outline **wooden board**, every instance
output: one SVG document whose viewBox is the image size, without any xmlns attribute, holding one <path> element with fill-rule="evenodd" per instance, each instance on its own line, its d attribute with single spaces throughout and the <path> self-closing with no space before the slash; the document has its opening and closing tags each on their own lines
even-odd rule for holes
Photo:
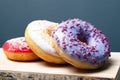
<svg viewBox="0 0 120 80">
<path fill-rule="evenodd" d="M 120 80 L 120 53 L 118 52 L 111 52 L 111 56 L 109 60 L 105 66 L 99 69 L 95 70 L 83 70 L 77 69 L 72 66 L 68 64 L 62 65 L 57 65 L 48 63 L 41 60 L 40 61 L 26 62 L 19 62 L 8 60 L 4 54 L 1 48 L 0 51 L 0 80 L 3 79 L 3 80 L 6 79 L 13 79 L 18 80 L 22 79 L 23 80 L 31 79 L 40 80 L 38 79 L 51 80 L 81 80 L 85 79 L 86 80 L 97 80 L 95 79 L 100 80 L 102 79 L 107 80 Z"/>
</svg>

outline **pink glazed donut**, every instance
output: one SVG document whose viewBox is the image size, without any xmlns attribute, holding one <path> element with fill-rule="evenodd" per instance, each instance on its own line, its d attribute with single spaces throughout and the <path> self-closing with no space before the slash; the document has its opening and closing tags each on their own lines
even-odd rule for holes
<svg viewBox="0 0 120 80">
<path fill-rule="evenodd" d="M 15 37 L 17 38 L 13 38 L 9 40 L 8 40 L 5 42 L 4 43 L 2 46 L 3 51 L 7 57 L 8 59 L 18 61 L 28 61 L 39 60 L 40 58 L 34 54 L 32 50 L 31 50 L 26 42 L 25 38 L 23 37 Z"/>
<path fill-rule="evenodd" d="M 83 69 L 95 69 L 101 67 L 107 61 L 109 56 L 110 56 L 110 47 L 109 42 L 105 35 L 99 30 L 94 27 L 94 26 L 87 22 L 77 18 L 78 19 L 70 19 L 60 24 L 52 31 L 53 43 L 57 51 L 62 58 L 67 62 L 78 68 Z"/>
</svg>

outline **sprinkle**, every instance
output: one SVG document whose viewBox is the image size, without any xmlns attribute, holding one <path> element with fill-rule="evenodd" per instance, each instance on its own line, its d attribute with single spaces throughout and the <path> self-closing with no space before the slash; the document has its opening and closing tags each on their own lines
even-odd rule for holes
<svg viewBox="0 0 120 80">
<path fill-rule="evenodd" d="M 70 26 L 70 29 L 74 28 L 74 26 Z"/>
<path fill-rule="evenodd" d="M 73 46 L 77 46 L 79 44 L 73 44 Z"/>
<path fill-rule="evenodd" d="M 76 24 L 76 26 L 80 26 L 80 24 Z"/>
<path fill-rule="evenodd" d="M 93 57 L 92 60 L 94 65 L 95 64 L 97 63 L 97 59 Z"/>
<path fill-rule="evenodd" d="M 73 20 L 72 22 L 74 25 L 75 21 L 75 20 Z"/>
<path fill-rule="evenodd" d="M 76 55 L 79 59 L 80 57 L 80 53 L 76 53 Z"/>
</svg>

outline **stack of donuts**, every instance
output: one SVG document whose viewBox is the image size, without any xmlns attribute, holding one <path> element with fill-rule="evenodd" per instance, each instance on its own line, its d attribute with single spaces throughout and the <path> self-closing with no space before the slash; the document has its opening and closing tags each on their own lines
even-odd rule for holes
<svg viewBox="0 0 120 80">
<path fill-rule="evenodd" d="M 76 19 L 71 19 L 64 21 L 61 23 L 57 23 L 46 20 L 35 20 L 28 24 L 25 30 L 25 36 L 23 37 L 19 37 L 8 40 L 3 44 L 2 48 L 8 59 L 12 60 L 21 61 L 29 61 L 42 59 L 43 60 L 50 63 L 60 64 L 64 64 L 68 63 L 72 65 L 77 68 L 82 69 L 96 69 L 104 65 L 107 61 L 110 56 L 110 45 L 108 40 L 106 36 L 101 31 L 96 28 L 91 24 L 78 18 L 74 18 Z"/>
</svg>

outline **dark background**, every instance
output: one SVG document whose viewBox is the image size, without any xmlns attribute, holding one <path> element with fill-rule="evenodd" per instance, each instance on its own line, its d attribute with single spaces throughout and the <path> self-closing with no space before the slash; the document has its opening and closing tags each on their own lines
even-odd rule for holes
<svg viewBox="0 0 120 80">
<path fill-rule="evenodd" d="M 103 31 L 103 32 L 108 38 L 110 42 L 111 46 L 111 51 L 120 51 L 119 47 L 120 43 L 120 32 L 119 34 L 120 28 L 120 0 L 0 0 L 0 46 L 7 40 L 12 38 L 20 36 L 24 36 L 24 31 L 28 23 L 29 23 L 34 20 L 41 19 L 46 19 L 51 21 L 60 22 L 64 20 L 66 20 L 70 18 L 80 18 L 89 22 L 99 29 Z"/>
</svg>

